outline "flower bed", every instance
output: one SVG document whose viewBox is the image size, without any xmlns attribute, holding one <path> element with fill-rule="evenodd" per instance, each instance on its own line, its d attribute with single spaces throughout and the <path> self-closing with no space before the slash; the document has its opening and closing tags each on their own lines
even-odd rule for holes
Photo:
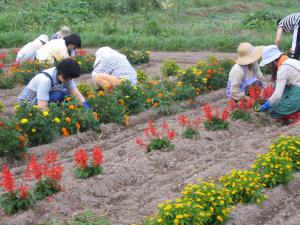
<svg viewBox="0 0 300 225">
<path fill-rule="evenodd" d="M 146 223 L 148 225 L 165 224 L 163 225 L 174 224 L 225 224 L 229 217 L 229 214 L 238 202 L 247 203 L 254 202 L 259 204 L 268 197 L 262 193 L 265 187 L 272 187 L 285 183 L 291 179 L 296 171 L 299 170 L 300 162 L 300 137 L 289 136 L 279 138 L 272 143 L 269 148 L 269 152 L 263 155 L 259 155 L 257 160 L 252 165 L 250 170 L 234 170 L 219 178 L 218 182 L 211 180 L 207 182 L 202 181 L 195 184 L 188 184 L 181 193 L 181 197 L 175 200 L 170 200 L 158 205 L 158 211 L 154 216 L 149 218 Z"/>
</svg>

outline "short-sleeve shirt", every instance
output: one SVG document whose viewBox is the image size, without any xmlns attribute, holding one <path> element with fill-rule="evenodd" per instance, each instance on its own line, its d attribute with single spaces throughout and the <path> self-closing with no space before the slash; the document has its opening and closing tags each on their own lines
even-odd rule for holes
<svg viewBox="0 0 300 225">
<path fill-rule="evenodd" d="M 37 52 L 36 58 L 41 61 L 49 60 L 53 64 L 55 59 L 58 60 L 69 58 L 68 49 L 65 43 L 65 40 L 63 39 L 55 39 L 48 42 L 40 48 Z"/>
<path fill-rule="evenodd" d="M 56 88 L 60 86 L 60 90 L 61 89 L 65 88 L 69 93 L 74 89 L 76 88 L 76 85 L 73 79 L 68 82 L 65 84 L 59 84 L 57 78 L 57 71 L 55 67 L 43 71 L 46 72 L 50 75 L 53 80 L 53 82 L 54 86 L 52 88 L 52 84 L 50 78 L 45 75 L 46 74 L 40 73 L 36 75 L 35 75 L 29 83 L 26 88 L 33 93 L 37 93 L 36 94 L 35 96 L 31 94 L 31 98 L 36 98 L 40 100 L 49 101 L 49 94 L 52 90 L 53 91 L 58 89 Z M 27 97 L 21 96 L 18 98 L 25 102 L 26 100 L 30 101 L 33 99 L 23 99 Z"/>
<path fill-rule="evenodd" d="M 282 27 L 284 31 L 284 32 L 288 32 L 293 33 L 296 26 L 297 27 L 299 25 L 300 19 L 300 13 L 294 13 L 285 17 L 279 22 L 278 27 L 278 28 Z"/>
<path fill-rule="evenodd" d="M 99 54 L 96 55 L 96 60 L 93 71 L 93 74 L 102 73 L 109 74 L 121 79 L 124 78 L 128 80 L 134 85 L 137 83 L 137 75 L 135 70 L 130 63 L 126 57 L 126 56 L 114 50 L 107 47 L 102 47 L 103 51 L 102 52 L 100 48 L 98 51 Z"/>
</svg>

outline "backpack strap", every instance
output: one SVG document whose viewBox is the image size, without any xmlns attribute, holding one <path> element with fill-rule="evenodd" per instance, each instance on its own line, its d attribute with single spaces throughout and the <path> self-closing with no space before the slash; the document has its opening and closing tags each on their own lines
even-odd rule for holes
<svg viewBox="0 0 300 225">
<path fill-rule="evenodd" d="M 49 73 L 48 73 L 44 71 L 40 72 L 42 73 L 50 79 L 51 83 L 51 87 L 54 87 L 54 83 L 52 78 Z"/>
</svg>

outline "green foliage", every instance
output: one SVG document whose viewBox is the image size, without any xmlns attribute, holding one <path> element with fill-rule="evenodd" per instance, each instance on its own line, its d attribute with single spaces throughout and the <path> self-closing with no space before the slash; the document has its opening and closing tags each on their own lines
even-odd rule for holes
<svg viewBox="0 0 300 225">
<path fill-rule="evenodd" d="M 245 121 L 249 121 L 251 119 L 251 115 L 250 112 L 249 112 L 243 110 L 237 109 L 233 111 L 230 114 L 230 118 L 233 120 L 240 120 L 238 119 Z"/>
<path fill-rule="evenodd" d="M 145 103 L 145 98 L 142 93 L 142 88 L 137 85 L 131 85 L 131 83 L 127 80 L 121 82 L 121 84 L 116 87 L 115 86 L 114 93 L 115 95 L 121 105 L 124 105 L 126 113 L 126 114 L 130 115 L 135 114 L 140 112 L 144 109 Z"/>
<path fill-rule="evenodd" d="M 40 180 L 36 182 L 33 192 L 33 194 L 36 200 L 42 200 L 59 192 L 61 188 L 57 180 L 53 180 L 49 178 L 45 178 L 47 179 Z"/>
<path fill-rule="evenodd" d="M 148 152 L 150 152 L 156 150 L 164 150 L 168 151 L 173 149 L 174 147 L 174 146 L 168 138 L 156 138 L 151 141 L 147 147 Z"/>
<path fill-rule="evenodd" d="M 206 129 L 213 131 L 220 130 L 225 130 L 229 128 L 229 122 L 218 118 L 213 118 L 212 120 L 208 120 L 204 121 L 204 125 Z"/>
<path fill-rule="evenodd" d="M 140 83 L 144 83 L 145 82 L 149 79 L 147 74 L 145 74 L 147 73 L 139 69 L 137 70 L 136 70 L 138 82 Z"/>
<path fill-rule="evenodd" d="M 49 111 L 42 111 L 36 106 L 32 106 L 28 104 L 24 104 L 17 107 L 17 110 L 13 118 L 19 126 L 22 134 L 26 134 L 28 137 L 30 146 L 35 146 L 45 144 L 52 142 L 54 138 L 58 136 L 58 128 L 50 124 L 53 124 L 52 120 L 54 119 Z"/>
<path fill-rule="evenodd" d="M 0 157 L 7 156 L 10 158 L 14 158 L 21 159 L 22 155 L 22 154 L 26 152 L 28 140 L 27 137 L 22 135 L 15 123 L 4 118 L 0 117 Z"/>
<path fill-rule="evenodd" d="M 122 48 L 121 50 L 120 48 L 120 53 L 124 54 L 127 58 L 131 64 L 138 65 L 146 63 L 148 63 L 150 59 L 150 55 L 148 51 L 143 51 L 145 50 L 139 51 L 135 51 L 129 48 Z"/>
<path fill-rule="evenodd" d="M 246 14 L 243 19 L 242 21 L 242 25 L 247 28 L 254 29 L 259 29 L 259 30 L 271 28 L 271 29 L 276 26 L 276 22 L 279 17 L 279 16 L 270 11 L 262 10 L 252 13 Z"/>
<path fill-rule="evenodd" d="M 83 169 L 79 167 L 76 167 L 75 173 L 76 177 L 84 179 L 86 179 L 93 176 L 97 175 L 103 172 L 103 167 L 99 166 L 88 166 L 84 168 Z"/>
<path fill-rule="evenodd" d="M 163 75 L 166 76 L 176 76 L 178 71 L 180 68 L 178 64 L 177 64 L 175 60 L 166 60 L 166 62 L 165 60 L 161 69 Z"/>
<path fill-rule="evenodd" d="M 93 65 L 95 60 L 95 56 L 91 54 L 87 54 L 85 55 L 77 55 L 74 57 L 72 58 L 76 61 L 77 61 L 80 66 L 80 70 L 81 74 L 91 73 L 93 69 Z"/>
<path fill-rule="evenodd" d="M 187 127 L 182 134 L 182 137 L 189 139 L 194 139 L 192 138 L 199 135 L 199 132 L 196 130 L 190 127 Z"/>
<path fill-rule="evenodd" d="M 0 204 L 3 209 L 4 209 L 5 213 L 10 214 L 14 214 L 21 210 L 25 210 L 29 208 L 35 204 L 35 200 L 31 192 L 28 192 L 28 196 L 25 198 L 21 198 L 20 195 L 20 191 L 18 190 L 15 191 L 3 193 L 0 197 Z"/>
<path fill-rule="evenodd" d="M 95 95 L 97 96 L 94 95 L 87 99 L 88 103 L 92 106 L 94 112 L 96 112 L 99 116 L 101 124 L 102 123 L 107 123 L 112 122 L 119 123 L 119 124 L 123 122 L 123 118 L 125 114 L 123 108 L 118 102 L 116 96 L 108 91 L 100 91 Z"/>
<path fill-rule="evenodd" d="M 93 91 L 92 87 L 88 84 L 84 83 L 81 83 L 77 85 L 77 88 L 80 92 L 85 98 L 89 96 L 89 95 L 93 93 Z"/>
</svg>

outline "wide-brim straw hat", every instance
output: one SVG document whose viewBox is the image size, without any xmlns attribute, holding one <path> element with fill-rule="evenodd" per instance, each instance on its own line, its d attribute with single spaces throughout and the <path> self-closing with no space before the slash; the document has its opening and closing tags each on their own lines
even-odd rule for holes
<svg viewBox="0 0 300 225">
<path fill-rule="evenodd" d="M 272 62 L 279 58 L 283 53 L 282 53 L 276 45 L 271 45 L 264 47 L 262 53 L 262 62 L 261 60 L 260 66 L 263 66 Z"/>
<path fill-rule="evenodd" d="M 238 58 L 236 62 L 237 64 L 242 65 L 248 65 L 255 62 L 261 57 L 264 46 L 257 46 L 255 47 L 249 43 L 248 42 L 244 42 L 239 45 L 237 50 L 238 54 Z"/>
</svg>

